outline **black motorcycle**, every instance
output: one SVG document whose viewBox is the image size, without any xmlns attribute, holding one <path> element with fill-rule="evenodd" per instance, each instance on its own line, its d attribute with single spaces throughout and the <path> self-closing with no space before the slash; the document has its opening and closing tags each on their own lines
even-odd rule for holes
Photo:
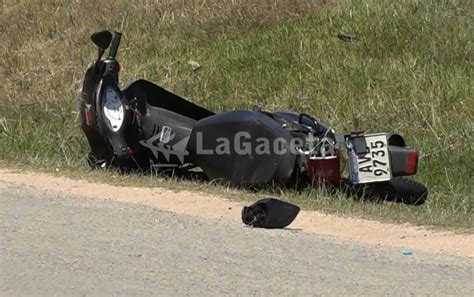
<svg viewBox="0 0 474 297">
<path fill-rule="evenodd" d="M 122 33 L 103 31 L 92 34 L 91 38 L 98 48 L 98 57 L 86 70 L 79 92 L 81 126 L 88 140 L 91 150 L 88 156 L 88 163 L 94 168 L 118 168 L 125 171 L 138 170 L 142 171 L 171 169 L 184 170 L 199 168 L 208 179 L 219 179 L 235 185 L 256 186 L 296 182 L 300 184 L 316 184 L 323 183 L 345 188 L 358 193 L 370 193 L 370 196 L 417 204 L 423 203 L 427 197 L 427 187 L 406 176 L 417 174 L 418 154 L 414 149 L 408 148 L 400 135 L 392 133 L 369 133 L 358 132 L 340 136 L 310 115 L 304 113 L 263 111 L 257 106 L 250 110 L 236 110 L 219 113 L 212 112 L 145 80 L 136 80 L 122 89 L 118 86 L 120 65 L 116 59 Z M 108 56 L 103 58 L 105 51 L 110 47 Z"/>
</svg>

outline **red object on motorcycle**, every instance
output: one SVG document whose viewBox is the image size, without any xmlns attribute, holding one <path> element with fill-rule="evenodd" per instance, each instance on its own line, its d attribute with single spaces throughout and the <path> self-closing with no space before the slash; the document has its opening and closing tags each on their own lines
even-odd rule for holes
<svg viewBox="0 0 474 297">
<path fill-rule="evenodd" d="M 408 158 L 406 168 L 406 172 L 409 176 L 410 175 L 416 174 L 417 170 L 417 168 L 418 156 L 416 151 L 414 151 L 408 153 Z"/>
<path fill-rule="evenodd" d="M 329 157 L 324 157 L 308 158 L 307 162 L 308 170 L 310 177 L 313 182 L 324 181 L 328 182 L 334 185 L 338 185 L 341 179 L 340 164 L 338 156 L 331 156 Z"/>
</svg>

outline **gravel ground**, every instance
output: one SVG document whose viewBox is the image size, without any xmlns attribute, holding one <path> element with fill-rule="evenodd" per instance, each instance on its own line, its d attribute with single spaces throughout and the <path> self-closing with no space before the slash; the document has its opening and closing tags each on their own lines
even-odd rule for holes
<svg viewBox="0 0 474 297">
<path fill-rule="evenodd" d="M 474 295 L 473 275 L 474 259 L 415 252 L 412 256 L 403 256 L 400 249 L 354 243 L 288 229 L 282 230 L 251 229 L 229 221 L 209 220 L 165 212 L 155 208 L 106 200 L 67 196 L 46 192 L 40 192 L 26 187 L 0 182 L 0 295 L 70 296 L 137 295 L 330 295 L 377 295 L 386 294 L 399 295 L 422 294 L 445 295 Z"/>
</svg>

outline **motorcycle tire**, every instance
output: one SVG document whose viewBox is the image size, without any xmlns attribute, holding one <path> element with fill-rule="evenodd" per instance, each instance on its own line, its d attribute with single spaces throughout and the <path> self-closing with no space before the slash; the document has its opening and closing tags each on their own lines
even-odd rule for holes
<svg viewBox="0 0 474 297">
<path fill-rule="evenodd" d="M 379 199 L 383 199 L 391 201 L 399 202 L 412 205 L 422 205 L 426 200 L 428 196 L 428 191 L 426 187 L 422 184 L 410 178 L 402 177 L 396 177 L 391 180 L 386 182 L 376 183 L 372 184 L 368 190 L 368 194 L 373 198 Z"/>
</svg>

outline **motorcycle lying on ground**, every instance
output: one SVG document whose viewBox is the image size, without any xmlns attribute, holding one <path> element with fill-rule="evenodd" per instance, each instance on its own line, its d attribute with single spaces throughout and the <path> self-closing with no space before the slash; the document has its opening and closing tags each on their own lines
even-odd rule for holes
<svg viewBox="0 0 474 297">
<path fill-rule="evenodd" d="M 427 197 L 427 190 L 425 186 L 408 177 L 417 173 L 418 155 L 414 149 L 407 147 L 402 136 L 394 133 L 369 133 L 358 132 L 340 136 L 308 114 L 283 111 L 267 112 L 256 107 L 251 110 L 237 110 L 215 113 L 197 105 L 146 80 L 136 80 L 122 89 L 118 86 L 120 66 L 116 58 L 121 38 L 120 32 L 99 31 L 91 35 L 91 39 L 98 48 L 98 57 L 86 70 L 79 92 L 79 102 L 81 126 L 90 146 L 88 161 L 93 168 L 118 168 L 125 171 L 141 171 L 173 169 L 187 171 L 199 168 L 209 180 L 219 180 L 240 186 L 259 186 L 294 183 L 311 185 L 328 184 L 341 188 L 349 188 L 355 193 L 412 204 L 423 204 Z M 103 58 L 105 51 L 110 47 L 108 56 Z"/>
</svg>

